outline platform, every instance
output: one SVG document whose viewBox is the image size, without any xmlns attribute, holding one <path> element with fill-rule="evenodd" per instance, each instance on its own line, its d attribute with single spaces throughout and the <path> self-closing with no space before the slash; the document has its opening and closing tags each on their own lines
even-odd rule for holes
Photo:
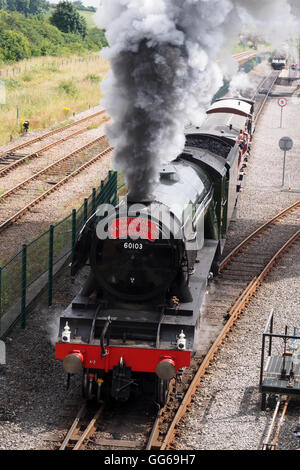
<svg viewBox="0 0 300 470">
<path fill-rule="evenodd" d="M 273 356 L 268 358 L 261 385 L 261 391 L 265 393 L 275 393 L 291 395 L 300 395 L 300 364 L 293 364 L 294 378 L 289 380 L 290 371 L 291 371 L 292 360 L 292 356 Z M 282 380 L 281 375 L 284 360 L 285 358 L 286 379 Z"/>
</svg>

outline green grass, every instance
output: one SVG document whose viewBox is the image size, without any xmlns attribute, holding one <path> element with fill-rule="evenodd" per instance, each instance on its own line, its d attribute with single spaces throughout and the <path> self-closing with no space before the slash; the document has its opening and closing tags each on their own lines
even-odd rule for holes
<svg viewBox="0 0 300 470">
<path fill-rule="evenodd" d="M 95 24 L 95 23 L 93 18 L 95 14 L 95 12 L 86 11 L 82 11 L 78 10 L 78 13 L 86 20 L 87 26 L 88 28 L 92 28 L 98 25 Z"/>
<path fill-rule="evenodd" d="M 106 76 L 109 66 L 99 55 L 90 53 L 92 61 L 75 56 L 66 60 L 48 57 L 40 57 L 18 63 L 19 75 L 9 78 L 2 79 L 6 88 L 6 104 L 0 104 L 0 146 L 10 141 L 10 135 L 14 138 L 20 134 L 20 129 L 16 126 L 17 108 L 19 112 L 19 121 L 28 119 L 30 123 L 30 130 L 56 126 L 61 121 L 68 123 L 72 115 L 99 104 L 101 95 L 100 82 Z M 4 69 L 4 77 L 11 73 L 12 65 Z"/>
</svg>

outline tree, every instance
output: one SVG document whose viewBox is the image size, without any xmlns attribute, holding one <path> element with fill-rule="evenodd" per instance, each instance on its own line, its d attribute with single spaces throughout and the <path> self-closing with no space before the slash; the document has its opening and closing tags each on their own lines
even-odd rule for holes
<svg viewBox="0 0 300 470">
<path fill-rule="evenodd" d="M 7 5 L 6 0 L 0 0 L 0 10 L 5 10 L 7 9 Z"/>
<path fill-rule="evenodd" d="M 30 14 L 34 15 L 42 13 L 48 10 L 49 8 L 49 4 L 46 0 L 0 0 L 1 1 L 5 1 L 7 4 L 7 11 L 11 12 L 13 11 L 17 11 L 27 16 Z"/>
<path fill-rule="evenodd" d="M 108 46 L 108 43 L 106 39 L 105 34 L 103 30 L 98 28 L 99 27 L 93 27 L 88 30 L 88 33 L 87 38 L 89 39 L 99 47 L 99 49 L 103 49 L 101 48 Z"/>
<path fill-rule="evenodd" d="M 87 25 L 85 19 L 80 15 L 76 9 L 73 4 L 67 1 L 61 1 L 57 6 L 54 12 L 50 18 L 50 23 L 52 24 L 62 31 L 66 33 L 70 33 L 79 34 L 84 39 L 87 33 Z"/>
</svg>

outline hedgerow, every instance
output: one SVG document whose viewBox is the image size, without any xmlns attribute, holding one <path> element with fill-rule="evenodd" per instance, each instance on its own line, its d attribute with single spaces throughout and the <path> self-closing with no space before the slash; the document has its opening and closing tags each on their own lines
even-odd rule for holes
<svg viewBox="0 0 300 470">
<path fill-rule="evenodd" d="M 11 63 L 30 57 L 47 55 L 56 56 L 67 56 L 75 53 L 80 54 L 89 51 L 98 51 L 105 43 L 105 38 L 103 32 L 91 31 L 84 40 L 79 34 L 65 33 L 61 31 L 41 15 L 27 17 L 17 12 L 8 13 L 4 11 L 0 10 L 0 62 Z"/>
</svg>

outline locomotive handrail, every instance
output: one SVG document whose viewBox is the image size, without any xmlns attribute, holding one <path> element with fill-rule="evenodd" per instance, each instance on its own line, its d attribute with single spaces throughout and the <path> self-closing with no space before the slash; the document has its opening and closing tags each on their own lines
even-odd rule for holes
<svg viewBox="0 0 300 470">
<path fill-rule="evenodd" d="M 105 323 L 102 331 L 100 337 L 101 354 L 101 358 L 107 355 L 108 354 L 104 346 L 104 339 L 106 334 L 109 327 L 112 322 L 112 320 L 110 316 L 109 315 Z"/>
</svg>

